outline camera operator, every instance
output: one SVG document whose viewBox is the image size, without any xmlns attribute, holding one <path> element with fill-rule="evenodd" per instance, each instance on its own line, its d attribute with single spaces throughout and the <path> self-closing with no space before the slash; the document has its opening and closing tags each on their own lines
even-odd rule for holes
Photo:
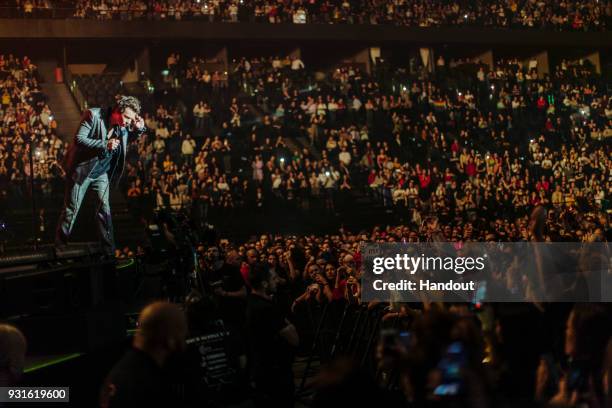
<svg viewBox="0 0 612 408">
<path fill-rule="evenodd" d="M 249 272 L 249 282 L 252 290 L 247 299 L 247 317 L 246 326 L 249 350 L 249 364 L 252 380 L 255 390 L 255 406 L 260 407 L 293 407 L 294 389 L 292 363 L 293 348 L 299 345 L 299 337 L 295 327 L 286 319 L 274 298 L 277 288 L 278 278 L 275 272 L 271 272 L 267 267 L 260 264 L 253 267 Z"/>
<path fill-rule="evenodd" d="M 226 258 L 222 257 L 218 247 L 212 246 L 207 249 L 204 258 L 204 279 L 207 284 L 220 299 L 229 300 L 239 300 L 239 304 L 243 307 L 243 300 L 246 296 L 246 288 L 240 272 L 240 263 L 239 256 L 236 250 L 232 248 L 227 251 Z"/>
<path fill-rule="evenodd" d="M 233 351 L 238 355 L 244 355 L 244 348 L 242 344 L 245 308 L 245 301 L 247 292 L 244 281 L 240 273 L 240 260 L 237 252 L 234 248 L 229 248 L 224 259 L 217 246 L 211 246 L 206 251 L 202 260 L 202 271 L 204 284 L 208 291 L 213 295 L 213 299 L 216 305 L 217 313 L 222 319 L 231 334 Z"/>
</svg>

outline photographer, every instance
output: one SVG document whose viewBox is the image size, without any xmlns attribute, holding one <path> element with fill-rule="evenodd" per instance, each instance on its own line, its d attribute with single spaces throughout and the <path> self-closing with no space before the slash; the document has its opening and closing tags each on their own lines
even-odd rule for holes
<svg viewBox="0 0 612 408">
<path fill-rule="evenodd" d="M 294 325 L 283 316 L 280 309 L 274 299 L 277 287 L 278 276 L 262 265 L 256 265 L 249 272 L 249 281 L 252 291 L 247 298 L 246 326 L 249 351 L 249 362 L 251 377 L 255 390 L 255 406 L 260 407 L 292 407 L 294 390 L 292 363 L 293 348 L 299 345 L 299 337 Z"/>
<path fill-rule="evenodd" d="M 245 284 L 240 272 L 240 259 L 237 251 L 229 247 L 224 259 L 216 245 L 207 249 L 201 262 L 203 279 L 206 290 L 210 292 L 216 307 L 217 314 L 223 321 L 226 327 L 230 332 L 232 349 L 236 355 L 244 355 L 243 334 L 245 303 L 247 293 Z"/>
<path fill-rule="evenodd" d="M 213 293 L 220 316 L 229 327 L 236 329 L 241 328 L 243 321 L 246 293 L 246 287 L 240 273 L 240 258 L 237 251 L 233 248 L 229 248 L 224 258 L 219 251 L 219 247 L 213 246 L 207 249 L 203 261 L 203 279 L 206 286 Z"/>
</svg>

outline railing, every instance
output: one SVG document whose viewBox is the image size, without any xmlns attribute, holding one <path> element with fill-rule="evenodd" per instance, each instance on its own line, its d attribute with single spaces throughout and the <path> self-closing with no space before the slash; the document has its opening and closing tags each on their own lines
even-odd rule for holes
<svg viewBox="0 0 612 408">
<path fill-rule="evenodd" d="M 71 93 L 81 112 L 82 112 L 88 108 L 88 103 L 85 97 L 79 88 L 77 82 L 74 77 L 72 73 L 68 67 L 65 67 L 64 71 L 64 76 L 69 89 Z"/>
</svg>

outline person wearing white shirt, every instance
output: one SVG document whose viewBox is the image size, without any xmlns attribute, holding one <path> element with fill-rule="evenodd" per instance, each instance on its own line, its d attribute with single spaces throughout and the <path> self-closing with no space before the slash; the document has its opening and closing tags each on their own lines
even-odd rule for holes
<svg viewBox="0 0 612 408">
<path fill-rule="evenodd" d="M 483 68 L 481 67 L 480 67 L 477 73 L 477 79 L 482 82 L 485 80 L 485 73 Z"/>
<path fill-rule="evenodd" d="M 232 4 L 229 6 L 229 10 L 230 18 L 231 22 L 238 22 L 238 8 L 236 4 Z"/>
<path fill-rule="evenodd" d="M 308 115 L 313 116 L 316 114 L 317 109 L 317 105 L 312 99 L 310 100 L 309 101 L 307 107 L 307 113 Z"/>
<path fill-rule="evenodd" d="M 158 125 L 158 123 L 154 116 L 146 116 L 145 119 L 145 124 L 147 128 L 153 131 L 154 131 L 157 129 Z"/>
<path fill-rule="evenodd" d="M 160 136 L 156 136 L 156 140 L 153 143 L 153 147 L 156 153 L 160 154 L 164 152 L 165 150 L 165 142 Z"/>
<path fill-rule="evenodd" d="M 294 71 L 301 70 L 305 68 L 305 66 L 303 62 L 300 58 L 293 58 L 291 64 L 291 69 Z"/>
<path fill-rule="evenodd" d="M 339 172 L 332 168 L 327 169 L 321 169 L 323 170 L 319 175 L 319 181 L 320 185 L 324 188 L 325 194 L 325 208 L 329 210 L 334 211 L 334 191 L 336 187 L 336 184 L 340 177 Z"/>
<path fill-rule="evenodd" d="M 351 162 L 351 154 L 348 152 L 346 147 L 342 147 L 342 149 L 340 153 L 339 154 L 339 161 L 345 165 L 345 166 L 349 166 Z"/>
<path fill-rule="evenodd" d="M 196 145 L 195 140 L 192 139 L 190 135 L 187 135 L 185 139 L 183 141 L 181 146 L 181 150 L 184 160 L 184 162 L 190 164 L 188 165 L 192 165 L 193 161 L 193 157 Z"/>
<path fill-rule="evenodd" d="M 406 206 L 407 204 L 407 198 L 406 191 L 399 187 L 397 188 L 392 190 L 392 199 L 394 204 L 396 205 L 401 202 L 402 204 Z"/>
<path fill-rule="evenodd" d="M 165 139 L 169 137 L 169 132 L 166 126 L 162 124 L 156 131 L 155 134 L 163 139 Z"/>
<path fill-rule="evenodd" d="M 320 99 L 318 103 L 316 105 L 316 111 L 317 115 L 321 116 L 325 116 L 327 107 L 327 105 Z"/>
<path fill-rule="evenodd" d="M 228 184 L 225 176 L 221 176 L 217 185 L 217 188 L 221 191 L 229 191 L 229 184 Z"/>
<path fill-rule="evenodd" d="M 305 24 L 306 22 L 306 12 L 304 8 L 301 7 L 295 11 L 293 15 L 293 23 L 296 24 Z"/>
<path fill-rule="evenodd" d="M 193 114 L 195 121 L 195 128 L 201 129 L 204 125 L 204 116 L 205 110 L 204 103 L 205 102 L 201 101 L 195 105 L 193 109 Z"/>
<path fill-rule="evenodd" d="M 282 68 L 282 64 L 281 59 L 277 56 L 278 57 L 274 57 L 271 64 L 273 69 L 280 69 Z"/>
<path fill-rule="evenodd" d="M 338 171 L 332 168 L 328 169 L 330 170 L 325 170 L 320 173 L 319 178 L 320 183 L 323 188 L 328 189 L 333 189 L 336 185 L 336 184 L 340 177 L 340 175 Z"/>
</svg>

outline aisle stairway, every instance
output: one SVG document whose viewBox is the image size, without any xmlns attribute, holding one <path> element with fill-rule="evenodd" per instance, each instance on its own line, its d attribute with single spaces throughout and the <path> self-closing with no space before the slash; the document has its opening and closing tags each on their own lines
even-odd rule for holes
<svg viewBox="0 0 612 408">
<path fill-rule="evenodd" d="M 58 62 L 46 60 L 44 61 L 38 61 L 38 69 L 43 81 L 41 84 L 42 92 L 48 97 L 48 104 L 58 124 L 58 134 L 64 141 L 70 141 L 80 121 L 81 112 L 65 83 L 55 83 L 55 70 Z"/>
</svg>

